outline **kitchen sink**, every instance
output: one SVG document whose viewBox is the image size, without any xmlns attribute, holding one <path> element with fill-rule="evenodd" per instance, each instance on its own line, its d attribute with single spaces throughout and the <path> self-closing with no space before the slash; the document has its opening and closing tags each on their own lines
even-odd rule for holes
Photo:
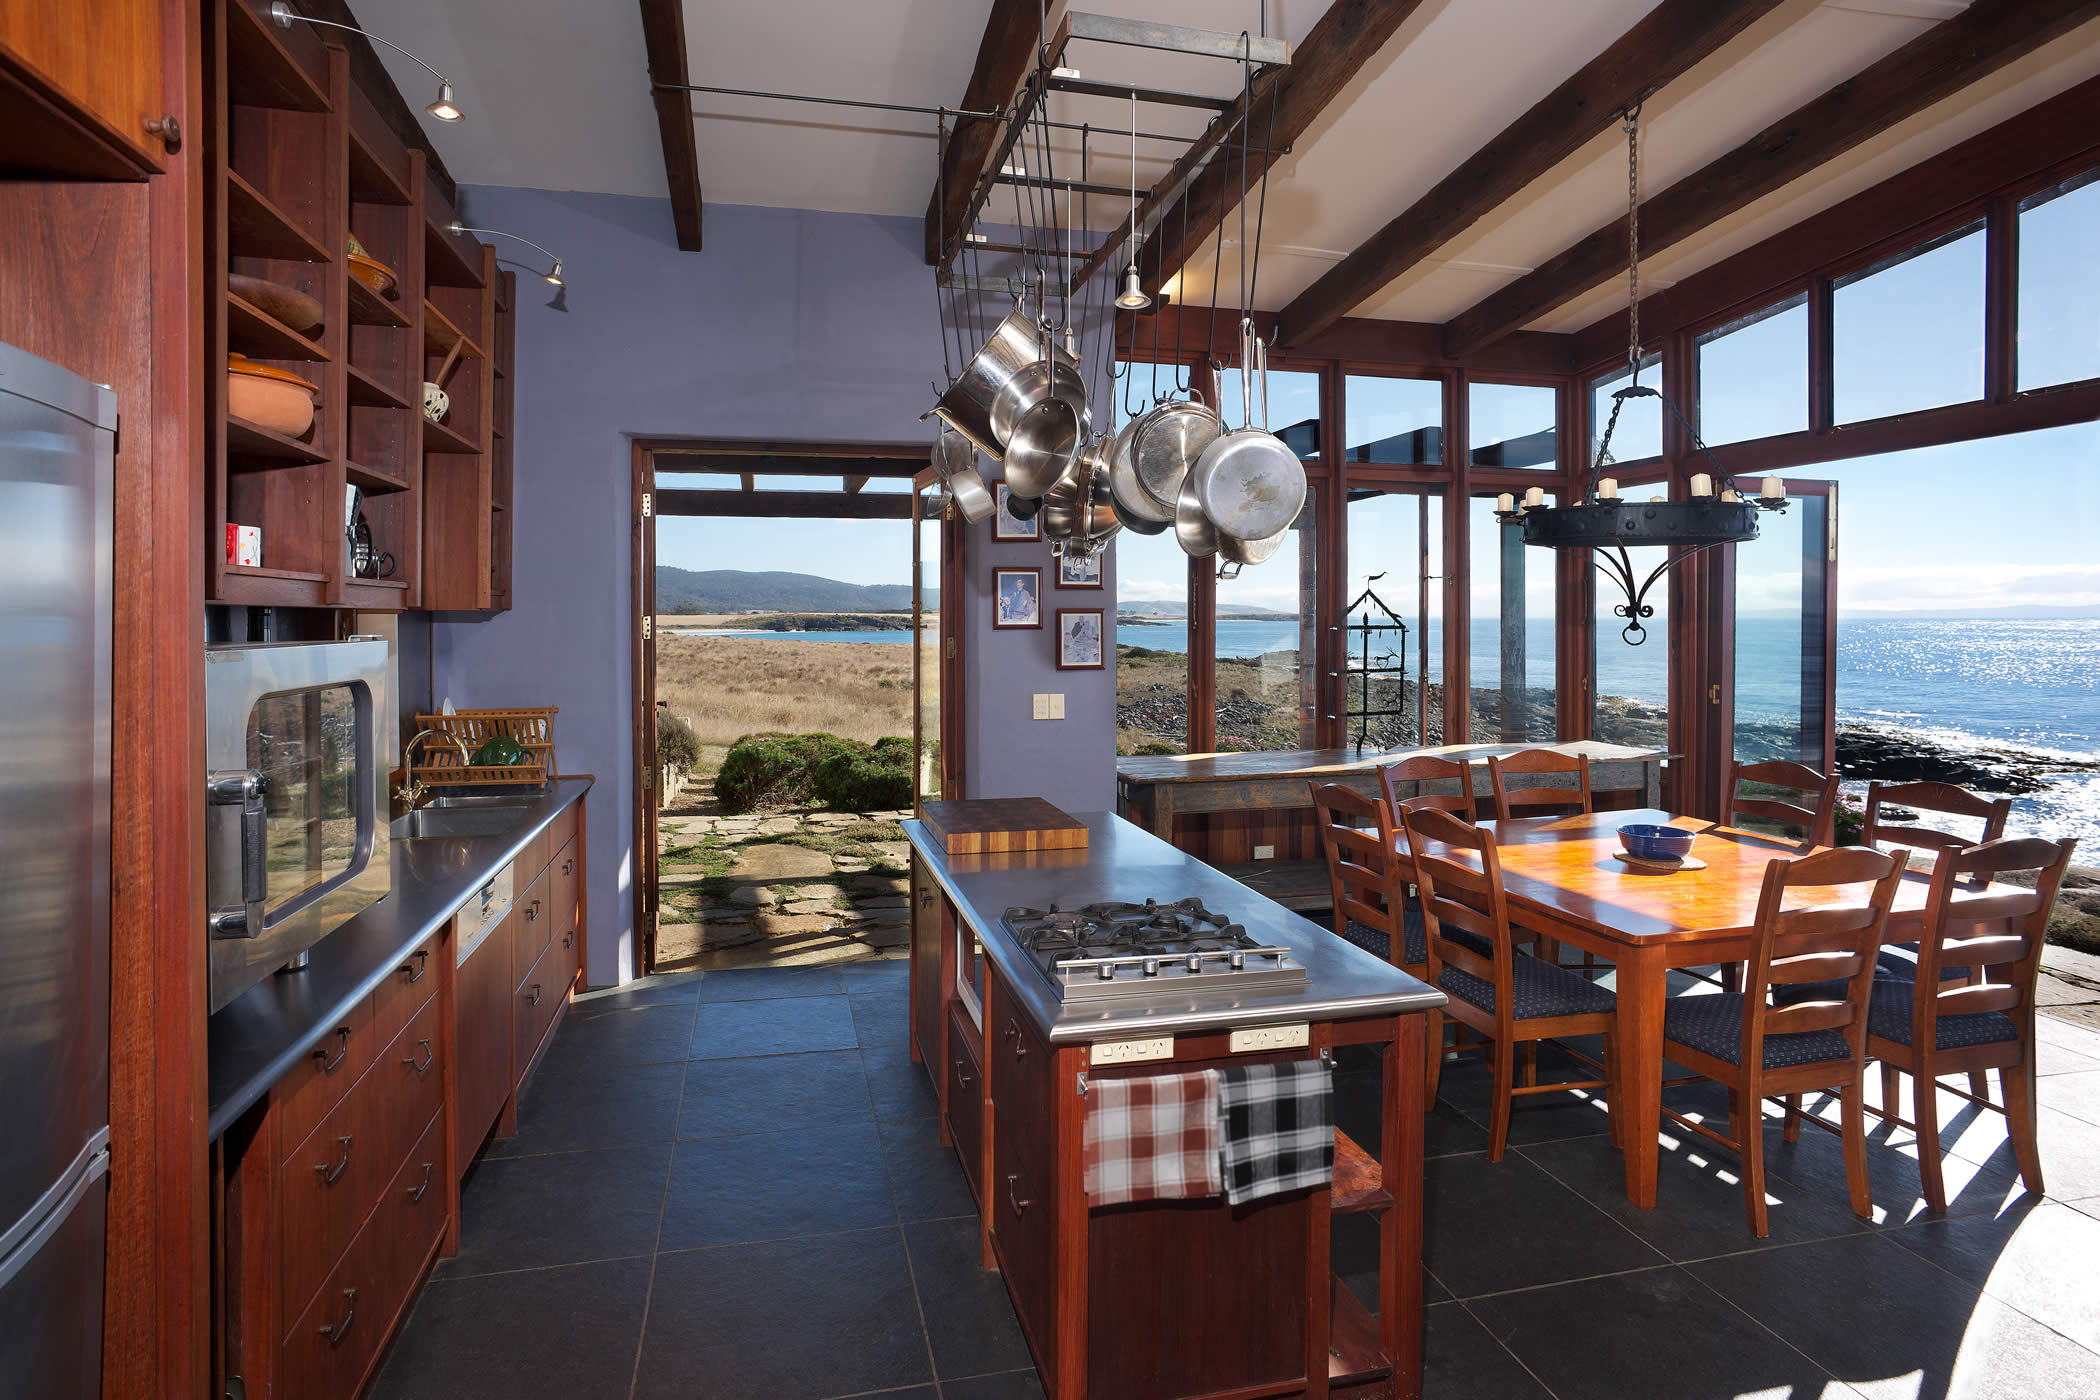
<svg viewBox="0 0 2100 1400">
<path fill-rule="evenodd" d="M 390 825 L 390 835 L 396 839 L 422 839 L 490 836 L 504 833 L 517 825 L 528 803 L 515 801 L 505 802 L 477 801 L 461 805 L 433 803 L 394 820 Z"/>
</svg>

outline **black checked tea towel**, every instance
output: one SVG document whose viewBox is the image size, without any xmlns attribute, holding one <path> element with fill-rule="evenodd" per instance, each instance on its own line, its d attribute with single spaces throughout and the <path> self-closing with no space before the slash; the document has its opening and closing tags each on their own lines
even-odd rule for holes
<svg viewBox="0 0 2100 1400">
<path fill-rule="evenodd" d="M 1223 1131 L 1222 1159 L 1227 1200 L 1236 1205 L 1274 1195 L 1326 1186 L 1332 1181 L 1334 1146 L 1331 1067 L 1324 1060 L 1313 1059 L 1227 1067 L 1221 1070 L 1219 1094 Z"/>
</svg>

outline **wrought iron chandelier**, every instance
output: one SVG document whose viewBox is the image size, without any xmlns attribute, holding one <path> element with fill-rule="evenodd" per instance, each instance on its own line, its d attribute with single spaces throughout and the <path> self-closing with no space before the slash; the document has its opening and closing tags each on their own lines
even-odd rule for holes
<svg viewBox="0 0 2100 1400">
<path fill-rule="evenodd" d="M 1612 393 L 1613 407 L 1578 504 L 1547 506 L 1541 486 L 1529 489 L 1520 502 L 1506 492 L 1496 500 L 1496 515 L 1504 525 L 1522 525 L 1525 544 L 1552 549 L 1593 549 L 1597 568 L 1618 585 L 1626 600 L 1612 610 L 1626 622 L 1621 635 L 1629 645 L 1641 645 L 1647 637 L 1643 621 L 1655 612 L 1645 597 L 1672 566 L 1718 545 L 1757 539 L 1761 512 L 1786 509 L 1785 485 L 1778 477 L 1763 477 L 1756 495 L 1742 496 L 1676 403 L 1658 390 L 1641 384 L 1639 209 L 1640 205 L 1639 106 L 1620 114 L 1628 142 L 1629 328 L 1629 385 Z M 1626 402 L 1638 398 L 1657 398 L 1714 471 L 1691 477 L 1688 499 L 1670 500 L 1660 494 L 1640 503 L 1620 499 L 1617 480 L 1601 474 L 1612 461 L 1611 442 Z M 1638 576 L 1627 546 L 1666 546 L 1675 550 L 1643 578 Z"/>
</svg>

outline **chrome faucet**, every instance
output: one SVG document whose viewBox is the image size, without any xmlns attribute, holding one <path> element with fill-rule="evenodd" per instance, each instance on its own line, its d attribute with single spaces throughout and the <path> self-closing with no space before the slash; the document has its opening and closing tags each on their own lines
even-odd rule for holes
<svg viewBox="0 0 2100 1400">
<path fill-rule="evenodd" d="M 449 741 L 459 749 L 463 765 L 472 766 L 471 754 L 464 739 L 444 729 L 432 727 L 420 730 L 409 739 L 403 750 L 403 770 L 407 780 L 393 792 L 395 800 L 405 803 L 408 810 L 414 812 L 429 794 L 426 785 L 414 776 L 411 762 L 417 743 L 433 736 Z"/>
</svg>

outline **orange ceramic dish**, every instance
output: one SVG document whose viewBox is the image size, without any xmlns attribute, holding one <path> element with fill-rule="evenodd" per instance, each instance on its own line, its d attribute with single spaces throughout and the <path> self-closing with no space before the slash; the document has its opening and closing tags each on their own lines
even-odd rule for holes
<svg viewBox="0 0 2100 1400">
<path fill-rule="evenodd" d="M 393 269 L 361 252 L 351 251 L 348 256 L 351 274 L 376 294 L 382 296 L 391 296 L 397 280 Z"/>
<path fill-rule="evenodd" d="M 228 412 L 232 416 L 290 437 L 301 437 L 312 428 L 318 387 L 293 372 L 250 361 L 239 353 L 228 354 Z"/>
</svg>

